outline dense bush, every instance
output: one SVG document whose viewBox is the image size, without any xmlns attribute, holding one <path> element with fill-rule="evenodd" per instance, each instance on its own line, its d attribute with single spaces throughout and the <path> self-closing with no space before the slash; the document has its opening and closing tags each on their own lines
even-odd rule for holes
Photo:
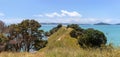
<svg viewBox="0 0 120 57">
<path fill-rule="evenodd" d="M 103 44 L 104 46 L 106 44 L 107 40 L 103 32 L 96 30 L 95 30 L 91 28 L 87 29 L 83 29 L 76 24 L 72 24 L 67 26 L 68 28 L 72 28 L 74 29 L 70 32 L 70 36 L 78 39 L 78 43 L 79 43 L 81 47 L 99 47 Z"/>
<path fill-rule="evenodd" d="M 45 47 L 47 43 L 47 40 L 35 40 L 34 47 L 35 45 L 35 50 L 38 50 Z"/>
<path fill-rule="evenodd" d="M 70 36 L 75 38 L 79 38 L 77 37 L 82 34 L 84 30 L 85 29 L 83 29 L 79 27 L 75 29 L 70 32 Z"/>
<path fill-rule="evenodd" d="M 86 29 L 83 34 L 79 36 L 78 40 L 79 44 L 83 47 L 99 47 L 103 44 L 104 46 L 106 44 L 107 40 L 104 34 L 103 33 L 103 32 L 97 30 L 91 29 Z"/>
<path fill-rule="evenodd" d="M 67 26 L 67 28 L 71 28 L 75 29 L 79 28 L 79 25 L 77 24 L 71 24 Z"/>
<path fill-rule="evenodd" d="M 49 36 L 56 32 L 57 32 L 58 29 L 62 27 L 62 24 L 58 24 L 57 27 L 52 28 L 50 31 L 45 33 L 46 36 Z"/>
<path fill-rule="evenodd" d="M 78 38 L 79 35 L 81 35 L 84 29 L 81 28 L 81 26 L 80 28 L 78 24 L 71 24 L 66 27 L 68 28 L 72 28 L 74 29 L 70 32 L 70 36 L 76 38 Z"/>
<path fill-rule="evenodd" d="M 57 27 L 57 28 L 61 28 L 62 26 L 62 24 L 58 24 Z"/>
</svg>

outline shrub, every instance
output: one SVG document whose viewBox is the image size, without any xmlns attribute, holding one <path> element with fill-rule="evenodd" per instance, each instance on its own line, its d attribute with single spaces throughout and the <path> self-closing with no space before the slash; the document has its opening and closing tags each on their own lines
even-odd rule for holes
<svg viewBox="0 0 120 57">
<path fill-rule="evenodd" d="M 58 24 L 57 27 L 57 28 L 61 28 L 62 26 L 62 24 Z"/>
<path fill-rule="evenodd" d="M 57 27 L 52 28 L 49 32 L 46 33 L 49 33 L 49 36 L 56 32 L 57 32 L 58 29 L 62 27 L 62 24 L 58 24 Z"/>
<path fill-rule="evenodd" d="M 84 33 L 83 34 L 79 36 L 78 40 L 79 44 L 83 47 L 99 47 L 103 44 L 104 46 L 106 44 L 107 40 L 103 32 L 97 30 L 91 29 L 86 29 Z"/>
<path fill-rule="evenodd" d="M 75 29 L 79 28 L 79 25 L 77 24 L 71 24 L 67 26 L 67 28 L 71 28 Z"/>
<path fill-rule="evenodd" d="M 78 38 L 78 36 L 82 34 L 84 30 L 85 29 L 83 29 L 80 27 L 75 27 L 77 28 L 73 28 L 75 29 L 71 31 L 70 34 L 71 37 Z"/>
</svg>

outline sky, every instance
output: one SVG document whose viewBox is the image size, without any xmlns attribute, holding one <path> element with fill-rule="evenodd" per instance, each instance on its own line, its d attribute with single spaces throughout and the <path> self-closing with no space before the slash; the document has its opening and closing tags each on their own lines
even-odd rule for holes
<svg viewBox="0 0 120 57">
<path fill-rule="evenodd" d="M 73 23 L 88 24 L 92 24 L 102 22 L 110 23 L 112 24 L 116 23 L 120 23 L 120 0 L 0 0 L 0 20 L 1 20 L 6 23 L 9 24 L 15 23 L 19 23 L 23 20 L 28 19 L 34 19 L 41 23 Z"/>
</svg>

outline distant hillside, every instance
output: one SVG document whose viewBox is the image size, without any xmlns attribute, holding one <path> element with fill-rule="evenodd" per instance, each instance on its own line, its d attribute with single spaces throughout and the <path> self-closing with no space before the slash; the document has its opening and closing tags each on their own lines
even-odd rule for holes
<svg viewBox="0 0 120 57">
<path fill-rule="evenodd" d="M 93 25 L 112 25 L 108 23 L 99 22 L 101 23 L 97 23 Z"/>
</svg>

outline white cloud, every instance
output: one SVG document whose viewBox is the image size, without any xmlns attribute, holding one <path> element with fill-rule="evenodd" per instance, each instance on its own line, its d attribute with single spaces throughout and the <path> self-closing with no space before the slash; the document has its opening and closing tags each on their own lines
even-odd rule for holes
<svg viewBox="0 0 120 57">
<path fill-rule="evenodd" d="M 65 16 L 76 17 L 80 17 L 83 16 L 79 13 L 75 11 L 69 12 L 65 10 L 61 10 L 62 13 L 61 16 Z"/>
<path fill-rule="evenodd" d="M 50 17 L 63 17 L 61 15 L 56 12 L 52 13 L 47 14 L 49 13 L 45 14 L 45 16 Z"/>
<path fill-rule="evenodd" d="M 42 17 L 40 16 L 45 17 L 53 18 L 56 17 L 79 17 L 83 16 L 79 13 L 75 11 L 70 11 L 72 12 L 65 10 L 61 10 L 59 14 L 58 12 L 48 13 L 35 15 L 33 16 L 38 17 Z"/>
</svg>

